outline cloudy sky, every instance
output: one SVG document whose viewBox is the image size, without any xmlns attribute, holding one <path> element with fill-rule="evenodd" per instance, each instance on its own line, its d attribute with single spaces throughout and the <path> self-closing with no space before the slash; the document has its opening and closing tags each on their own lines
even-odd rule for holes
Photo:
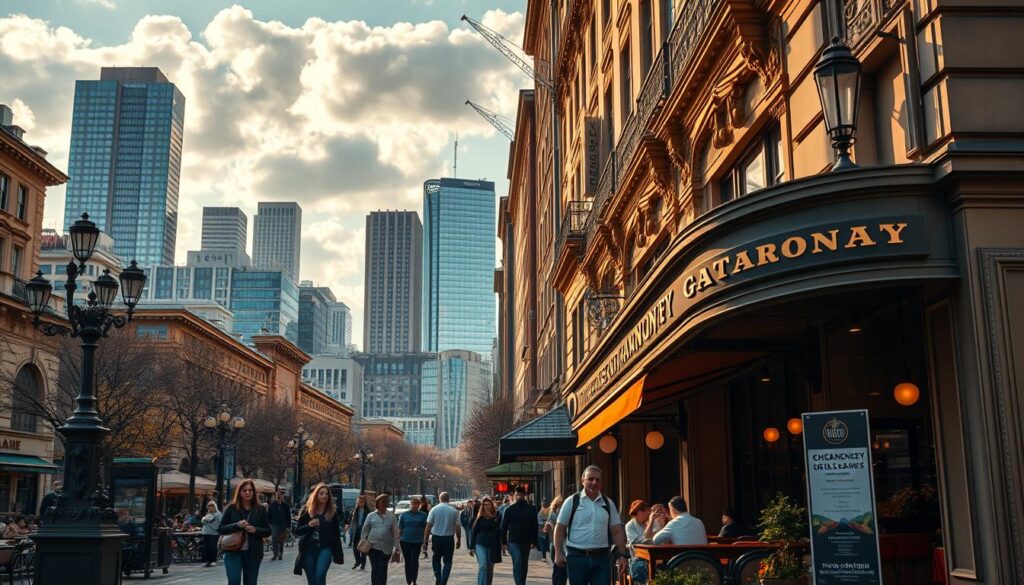
<svg viewBox="0 0 1024 585">
<path fill-rule="evenodd" d="M 354 310 L 353 342 L 362 344 L 364 219 L 369 210 L 382 209 L 422 209 L 421 184 L 424 179 L 451 174 L 454 135 L 459 133 L 459 177 L 494 179 L 498 196 L 505 194 L 508 141 L 463 104 L 467 98 L 514 118 L 518 89 L 527 85 L 526 79 L 458 18 L 465 12 L 516 41 L 522 37 L 524 0 L 250 0 L 237 4 L 214 0 L 4 0 L 0 19 L 0 102 L 10 105 L 29 142 L 43 147 L 57 166 L 66 170 L 75 79 L 98 79 L 100 66 L 159 66 L 186 96 L 186 123 L 176 258 L 182 264 L 187 250 L 199 248 L 202 205 L 239 205 L 252 219 L 258 201 L 298 201 L 304 210 L 301 277 L 328 286 Z M 49 190 L 45 212 L 47 228 L 62 226 L 64 188 Z"/>
</svg>

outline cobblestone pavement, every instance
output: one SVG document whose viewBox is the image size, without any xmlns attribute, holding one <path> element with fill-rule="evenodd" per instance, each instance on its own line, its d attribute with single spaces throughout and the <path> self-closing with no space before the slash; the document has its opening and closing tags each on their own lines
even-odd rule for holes
<svg viewBox="0 0 1024 585">
<path fill-rule="evenodd" d="M 158 571 L 145 581 L 140 573 L 124 582 L 152 583 L 156 585 L 223 585 L 227 582 L 224 569 L 220 562 L 216 567 L 204 568 L 200 563 L 172 565 L 167 576 Z M 296 547 L 286 548 L 284 561 L 269 561 L 269 555 L 262 561 L 259 585 L 306 585 L 305 576 L 293 575 Z M 346 549 L 346 565 L 332 565 L 327 578 L 328 585 L 369 585 L 370 579 L 369 565 L 365 571 L 352 571 L 351 549 Z M 475 585 L 477 568 L 476 559 L 470 556 L 464 547 L 455 552 L 450 585 Z M 528 573 L 528 585 L 550 585 L 551 566 L 549 562 L 542 561 L 538 552 L 533 550 Z M 493 585 L 513 585 L 510 558 L 505 556 L 503 562 L 495 565 Z M 419 585 L 433 585 L 433 578 L 429 556 L 426 560 L 420 557 Z M 405 585 L 403 564 L 390 564 L 388 585 Z"/>
</svg>

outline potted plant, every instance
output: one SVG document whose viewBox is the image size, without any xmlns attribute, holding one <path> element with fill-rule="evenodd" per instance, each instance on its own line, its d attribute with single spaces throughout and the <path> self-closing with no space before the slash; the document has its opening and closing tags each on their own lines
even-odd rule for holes
<svg viewBox="0 0 1024 585">
<path fill-rule="evenodd" d="M 800 556 L 789 546 L 793 541 L 807 540 L 806 509 L 799 506 L 784 494 L 780 493 L 762 510 L 759 523 L 761 540 L 765 542 L 782 543 L 782 547 L 774 552 L 760 564 L 758 575 L 761 585 L 802 585 L 806 583 L 806 568 Z"/>
<path fill-rule="evenodd" d="M 677 568 L 673 569 L 659 571 L 649 585 L 714 585 L 716 582 L 711 572 L 705 568 L 690 569 L 686 568 Z"/>
</svg>

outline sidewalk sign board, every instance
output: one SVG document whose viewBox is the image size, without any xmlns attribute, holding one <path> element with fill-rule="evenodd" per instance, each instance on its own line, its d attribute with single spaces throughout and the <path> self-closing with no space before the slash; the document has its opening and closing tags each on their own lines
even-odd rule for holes
<svg viewBox="0 0 1024 585">
<path fill-rule="evenodd" d="M 813 582 L 817 585 L 881 585 L 882 581 L 873 475 L 869 418 L 867 410 L 851 410 L 807 413 L 802 414 L 810 524 Z"/>
</svg>

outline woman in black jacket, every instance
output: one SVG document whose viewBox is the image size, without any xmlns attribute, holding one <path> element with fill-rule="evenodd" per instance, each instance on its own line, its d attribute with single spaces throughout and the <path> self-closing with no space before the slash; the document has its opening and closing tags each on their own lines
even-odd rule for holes
<svg viewBox="0 0 1024 585">
<path fill-rule="evenodd" d="M 468 538 L 469 555 L 477 557 L 478 567 L 477 585 L 492 585 L 494 564 L 500 562 L 502 557 L 501 548 L 500 523 L 494 503 L 490 498 L 485 497 L 479 507 L 476 518 L 473 523 Z"/>
<path fill-rule="evenodd" d="M 342 554 L 340 514 L 334 502 L 329 487 L 321 482 L 312 491 L 298 519 L 294 532 L 299 538 L 299 554 L 295 564 L 295 574 L 300 574 L 305 571 L 308 585 L 326 585 L 326 576 L 334 556 Z"/>
<path fill-rule="evenodd" d="M 257 585 L 259 570 L 263 555 L 263 539 L 270 536 L 271 532 L 266 511 L 258 502 L 255 485 L 252 480 L 246 479 L 239 484 L 232 500 L 224 512 L 218 530 L 222 536 L 243 531 L 246 535 L 241 550 L 232 552 L 225 551 L 223 559 L 229 585 Z"/>
<path fill-rule="evenodd" d="M 358 551 L 358 545 L 360 538 L 361 531 L 367 517 L 373 512 L 373 508 L 369 506 L 366 494 L 360 494 L 357 499 L 356 506 L 352 511 L 349 520 L 349 526 L 348 530 L 355 560 L 352 567 L 352 571 L 356 569 L 365 570 L 368 556 L 363 554 Z"/>
</svg>

